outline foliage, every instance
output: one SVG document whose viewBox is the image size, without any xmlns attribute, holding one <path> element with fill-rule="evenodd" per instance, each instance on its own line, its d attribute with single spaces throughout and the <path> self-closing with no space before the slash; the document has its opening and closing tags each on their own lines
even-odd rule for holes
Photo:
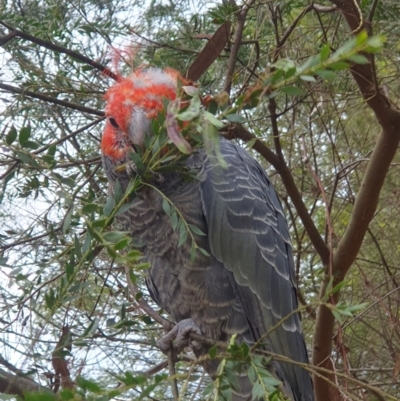
<svg viewBox="0 0 400 401">
<path fill-rule="evenodd" d="M 114 217 L 128 208 L 138 187 L 147 183 L 148 172 L 177 169 L 191 178 L 183 163 L 185 156 L 176 147 L 185 152 L 200 145 L 210 146 L 217 129 L 243 123 L 254 136 L 246 146 L 257 149 L 257 138 L 285 160 L 307 210 L 327 246 L 334 252 L 351 221 L 355 200 L 380 130 L 375 114 L 369 109 L 349 71 L 352 67 L 368 65 L 372 54 L 379 82 L 393 106 L 397 106 L 400 8 L 395 2 L 378 1 L 373 17 L 375 37 L 361 29 L 352 39 L 340 13 L 307 8 L 299 1 L 250 2 L 230 88 L 225 84 L 235 37 L 200 79 L 198 89 L 183 86 L 180 98 L 187 106 L 171 103 L 153 124 L 154 135 L 143 154 L 135 154 L 133 161 L 142 171 L 125 193 L 117 189 L 113 198 L 109 196 L 99 154 L 99 142 L 103 126 L 103 94 L 113 80 L 94 63 L 106 66 L 111 72 L 124 74 L 144 62 L 185 72 L 203 48 L 206 39 L 227 19 L 237 24 L 239 8 L 222 3 L 194 5 L 184 1 L 152 2 L 92 0 L 81 3 L 44 0 L 11 2 L 0 0 L 1 37 L 11 33 L 10 25 L 39 40 L 17 36 L 2 44 L 0 155 L 0 213 L 3 223 L 0 230 L 1 300 L 0 364 L 50 389 L 55 377 L 52 360 L 63 327 L 69 326 L 72 336 L 72 351 L 63 344 L 61 357 L 68 360 L 69 372 L 77 391 L 65 388 L 56 395 L 31 392 L 25 400 L 136 399 L 174 399 L 170 389 L 171 375 L 178 380 L 182 399 L 225 399 L 236 385 L 234 371 L 246 368 L 254 386 L 254 395 L 280 399 L 276 381 L 265 368 L 265 356 L 231 342 L 227 349 L 211 348 L 208 358 L 221 357 L 219 377 L 211 384 L 191 354 L 182 356 L 173 375 L 154 344 L 162 333 L 161 326 L 138 307 L 144 300 L 165 318 L 147 296 L 142 279 L 148 266 L 141 257 L 139 245 L 113 225 Z M 336 318 L 332 356 L 339 388 L 352 399 L 364 399 L 376 389 L 390 399 L 399 398 L 400 349 L 398 288 L 400 248 L 397 155 L 391 164 L 376 210 L 357 258 L 343 281 L 325 277 L 327 266 L 315 250 L 296 205 L 275 171 L 256 151 L 253 155 L 267 168 L 285 206 L 293 241 L 306 341 L 310 350 L 317 306 L 326 304 Z M 183 241 L 192 237 L 192 255 L 205 250 L 198 249 L 194 239 L 199 229 L 189 225 L 166 197 L 162 206 Z M 359 2 L 363 16 L 368 16 L 376 2 L 369 0 Z M 205 108 L 200 100 L 208 96 L 213 100 Z M 340 303 L 330 303 L 333 296 L 341 293 Z M 181 121 L 192 121 L 188 126 L 177 128 Z M 46 45 L 50 42 L 60 47 L 57 51 Z"/>
</svg>

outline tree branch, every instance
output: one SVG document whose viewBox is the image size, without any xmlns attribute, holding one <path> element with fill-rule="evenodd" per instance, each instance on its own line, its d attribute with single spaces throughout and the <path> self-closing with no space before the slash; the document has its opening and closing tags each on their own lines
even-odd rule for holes
<svg viewBox="0 0 400 401">
<path fill-rule="evenodd" d="M 228 62 L 227 73 L 224 85 L 224 89 L 229 93 L 231 88 L 232 79 L 234 72 L 236 61 L 240 47 L 242 43 L 242 36 L 247 14 L 255 0 L 248 0 L 243 6 L 242 10 L 238 14 L 236 29 L 234 38 L 234 42 L 231 50 L 231 54 Z"/>
<path fill-rule="evenodd" d="M 51 392 L 48 388 L 44 387 L 37 383 L 26 378 L 16 375 L 9 373 L 2 369 L 0 369 L 0 393 L 11 394 L 19 395 L 20 397 L 25 398 L 23 393 L 30 392 L 40 392 L 38 391 Z"/>
<path fill-rule="evenodd" d="M 350 267 L 358 254 L 369 225 L 375 213 L 383 183 L 400 141 L 400 112 L 392 107 L 390 101 L 376 85 L 377 79 L 375 75 L 373 55 L 365 55 L 370 60 L 370 64 L 355 65 L 351 68 L 351 72 L 365 101 L 373 111 L 382 129 L 381 133 L 376 143 L 366 170 L 354 204 L 350 222 L 345 231 L 333 256 L 332 266 L 334 279 L 333 286 L 343 281 Z M 332 349 L 332 337 L 335 319 L 330 309 L 325 306 L 320 305 L 315 330 L 313 360 L 314 365 L 333 369 L 330 360 Z M 359 7 L 352 1 L 345 2 L 334 0 L 330 1 L 337 5 L 353 33 L 357 33 L 360 29 L 368 27 L 354 7 Z M 315 374 L 314 381 L 316 394 L 319 401 L 330 399 L 331 386 Z M 336 304 L 341 293 L 337 292 L 331 299 L 332 303 Z M 326 292 L 327 280 L 321 287 L 320 297 Z M 333 377 L 333 370 L 331 374 L 326 373 L 324 377 L 329 378 Z"/>
<path fill-rule="evenodd" d="M 62 46 L 46 41 L 14 28 L 4 21 L 0 21 L 0 24 L 12 31 L 10 35 L 12 34 L 21 38 L 27 40 L 40 46 L 59 53 L 65 54 L 80 61 L 92 66 L 111 78 L 118 81 L 118 76 L 112 72 L 109 68 L 75 51 L 73 51 Z M 3 37 L 3 39 L 7 37 Z"/>
<path fill-rule="evenodd" d="M 94 109 L 76 104 L 66 101 L 60 100 L 56 98 L 50 97 L 43 94 L 22 89 L 12 86 L 6 84 L 0 83 L 0 89 L 13 93 L 22 95 L 34 98 L 65 107 L 71 109 L 95 115 L 102 117 L 104 116 L 104 112 Z"/>
</svg>

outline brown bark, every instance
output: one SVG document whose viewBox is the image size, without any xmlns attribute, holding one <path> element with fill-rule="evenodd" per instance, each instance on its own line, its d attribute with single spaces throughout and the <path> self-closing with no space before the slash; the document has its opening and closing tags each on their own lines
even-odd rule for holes
<svg viewBox="0 0 400 401">
<path fill-rule="evenodd" d="M 13 394 L 18 395 L 24 398 L 24 394 L 27 392 L 50 391 L 50 390 L 41 386 L 37 383 L 29 379 L 15 374 L 9 373 L 0 368 L 0 393 L 9 394 Z"/>
<path fill-rule="evenodd" d="M 343 281 L 348 271 L 358 254 L 370 222 L 374 215 L 385 178 L 400 141 L 400 112 L 391 106 L 390 102 L 378 87 L 374 69 L 374 59 L 372 55 L 365 55 L 371 60 L 369 64 L 352 66 L 351 72 L 367 104 L 373 111 L 382 129 L 373 151 L 356 198 L 350 222 L 333 255 L 332 266 L 332 272 L 334 279 L 333 286 Z M 330 309 L 324 306 L 319 306 L 314 337 L 313 364 L 332 370 L 332 374 L 324 374 L 331 381 L 334 375 L 330 358 L 332 350 L 332 338 L 335 319 Z M 358 5 L 354 2 L 332 1 L 340 10 L 353 33 L 357 33 L 363 28 L 370 28 L 362 20 Z M 333 389 L 332 385 L 315 375 L 314 382 L 317 400 L 321 401 L 330 399 Z M 340 295 L 338 291 L 331 299 L 332 304 L 337 303 Z M 321 287 L 321 296 L 325 293 L 327 280 Z"/>
<path fill-rule="evenodd" d="M 75 387 L 75 383 L 71 379 L 67 361 L 65 359 L 63 352 L 65 350 L 71 351 L 71 335 L 70 330 L 68 326 L 64 326 L 61 330 L 61 335 L 59 340 L 52 354 L 52 363 L 54 371 L 54 385 L 53 390 L 55 393 L 59 390 L 60 386 L 63 388 L 73 389 Z"/>
</svg>

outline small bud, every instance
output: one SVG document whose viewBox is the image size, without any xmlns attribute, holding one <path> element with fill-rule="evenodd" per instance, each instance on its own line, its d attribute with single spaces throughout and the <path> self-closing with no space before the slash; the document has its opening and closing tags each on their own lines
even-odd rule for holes
<svg viewBox="0 0 400 401">
<path fill-rule="evenodd" d="M 215 96 L 214 97 L 215 102 L 220 106 L 223 106 L 228 104 L 229 102 L 229 95 L 226 91 L 222 91 L 224 92 L 221 92 Z"/>
</svg>

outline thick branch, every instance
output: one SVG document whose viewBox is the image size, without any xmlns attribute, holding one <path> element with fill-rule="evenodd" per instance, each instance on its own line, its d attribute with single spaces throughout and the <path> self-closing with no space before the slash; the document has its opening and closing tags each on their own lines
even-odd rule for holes
<svg viewBox="0 0 400 401">
<path fill-rule="evenodd" d="M 237 57 L 240 47 L 242 43 L 242 36 L 246 19 L 247 14 L 255 0 L 248 0 L 244 5 L 241 11 L 238 13 L 236 29 L 234 38 L 234 42 L 231 50 L 231 54 L 228 63 L 227 73 L 224 86 L 225 90 L 230 94 L 230 90 L 236 62 Z"/>
<path fill-rule="evenodd" d="M 9 373 L 2 369 L 0 369 L 0 393 L 11 394 L 19 395 L 24 398 L 24 393 L 29 392 L 47 391 L 50 392 L 50 390 L 46 388 L 41 386 L 37 383 L 26 378 L 16 375 Z"/>
<path fill-rule="evenodd" d="M 377 88 L 373 56 L 369 54 L 370 64 L 352 66 L 351 72 L 368 106 L 373 110 L 382 130 L 373 151 L 356 198 L 350 222 L 333 256 L 333 267 L 334 285 L 343 281 L 350 267 L 358 254 L 369 225 L 375 213 L 383 183 L 400 141 L 400 113 L 391 107 L 390 102 L 382 92 Z M 334 325 L 334 316 L 327 307 L 321 305 L 319 309 L 314 338 L 314 344 L 313 363 L 317 366 L 330 367 L 330 358 L 332 350 L 332 337 Z M 346 20 L 352 32 L 357 33 L 361 27 L 366 27 L 362 21 L 357 0 L 345 2 L 331 1 L 338 6 Z M 318 400 L 329 400 L 330 386 L 323 380 L 315 375 L 315 388 Z M 331 300 L 335 304 L 339 298 L 338 292 Z M 326 285 L 322 285 L 321 294 L 325 293 Z"/>
<path fill-rule="evenodd" d="M 197 81 L 203 74 L 220 55 L 225 46 L 228 42 L 230 33 L 231 25 L 230 21 L 226 21 L 225 23 L 221 25 L 208 42 L 184 75 L 190 80 Z"/>
</svg>

